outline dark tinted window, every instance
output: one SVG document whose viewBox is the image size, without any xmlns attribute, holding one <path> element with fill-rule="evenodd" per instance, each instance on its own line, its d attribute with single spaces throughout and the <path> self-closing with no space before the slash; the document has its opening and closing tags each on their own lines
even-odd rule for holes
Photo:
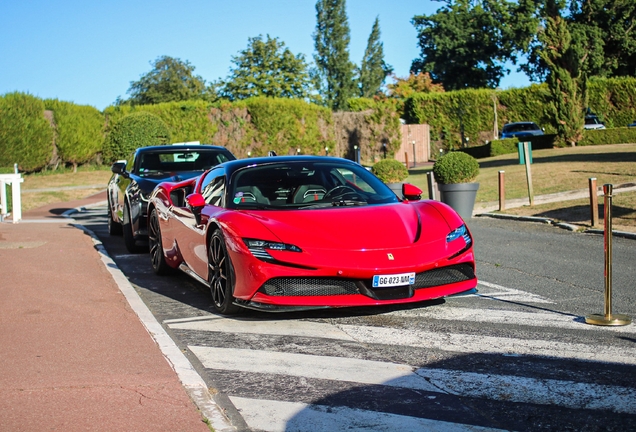
<svg viewBox="0 0 636 432">
<path fill-rule="evenodd" d="M 136 164 L 137 168 L 137 173 L 141 175 L 157 175 L 174 172 L 195 171 L 203 171 L 234 158 L 230 153 L 224 150 L 205 150 L 179 151 L 171 150 L 169 146 L 166 146 L 166 150 L 162 151 L 143 152 L 139 154 Z"/>
</svg>

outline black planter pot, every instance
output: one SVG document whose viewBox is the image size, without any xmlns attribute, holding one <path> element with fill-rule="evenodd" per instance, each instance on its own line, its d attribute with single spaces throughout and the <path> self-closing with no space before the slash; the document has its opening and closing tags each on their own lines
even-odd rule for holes
<svg viewBox="0 0 636 432">
<path fill-rule="evenodd" d="M 440 193 L 440 200 L 451 207 L 464 219 L 471 219 L 476 197 L 477 191 L 479 187 L 479 183 L 459 183 L 457 184 L 438 184 L 438 188 Z"/>
</svg>

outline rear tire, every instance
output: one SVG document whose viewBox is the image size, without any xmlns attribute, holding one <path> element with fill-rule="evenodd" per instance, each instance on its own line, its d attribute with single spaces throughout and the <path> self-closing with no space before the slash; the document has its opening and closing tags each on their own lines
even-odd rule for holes
<svg viewBox="0 0 636 432">
<path fill-rule="evenodd" d="M 119 223 L 114 221 L 112 213 L 112 208 L 110 202 L 110 200 L 108 200 L 107 219 L 108 227 L 108 231 L 111 236 L 117 236 L 122 235 L 122 225 Z"/>
<path fill-rule="evenodd" d="M 123 214 L 123 223 L 122 225 L 124 241 L 126 247 L 129 252 L 135 254 L 144 252 L 144 248 L 137 245 L 135 238 L 133 234 L 132 225 L 130 218 L 130 212 L 129 205 L 125 203 Z"/>
<path fill-rule="evenodd" d="M 234 283 L 231 263 L 222 233 L 218 229 L 211 235 L 208 251 L 208 280 L 212 297 L 214 309 L 221 314 L 226 315 L 231 315 L 239 312 L 240 307 L 234 304 L 233 289 Z"/>
<path fill-rule="evenodd" d="M 154 271 L 157 275 L 167 275 L 173 273 L 174 269 L 167 264 L 163 250 L 161 232 L 158 215 L 156 209 L 153 209 L 149 217 L 148 231 L 149 237 L 149 247 L 151 259 L 151 263 Z"/>
</svg>

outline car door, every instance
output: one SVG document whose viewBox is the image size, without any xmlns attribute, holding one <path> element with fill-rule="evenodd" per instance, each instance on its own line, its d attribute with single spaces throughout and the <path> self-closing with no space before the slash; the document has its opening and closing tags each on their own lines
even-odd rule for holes
<svg viewBox="0 0 636 432">
<path fill-rule="evenodd" d="M 221 210 L 225 188 L 225 171 L 221 169 L 215 169 L 208 173 L 201 183 L 201 192 L 206 201 L 206 210 L 195 215 L 190 207 L 174 208 L 175 237 L 184 260 L 193 272 L 207 281 L 208 267 L 206 233 L 209 215 Z"/>
</svg>

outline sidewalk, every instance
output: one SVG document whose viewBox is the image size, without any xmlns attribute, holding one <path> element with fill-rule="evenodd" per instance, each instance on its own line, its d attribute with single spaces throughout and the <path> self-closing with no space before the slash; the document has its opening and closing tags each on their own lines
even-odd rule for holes
<svg viewBox="0 0 636 432">
<path fill-rule="evenodd" d="M 70 431 L 211 431 L 175 370 L 173 362 L 169 362 L 151 334 L 141 321 L 127 294 L 123 292 L 89 233 L 68 224 L 69 220 L 61 216 L 67 210 L 105 201 L 105 192 L 86 199 L 67 203 L 51 205 L 24 213 L 22 223 L 0 223 L 0 407 L 0 431 L 34 431 L 47 430 Z"/>
</svg>

